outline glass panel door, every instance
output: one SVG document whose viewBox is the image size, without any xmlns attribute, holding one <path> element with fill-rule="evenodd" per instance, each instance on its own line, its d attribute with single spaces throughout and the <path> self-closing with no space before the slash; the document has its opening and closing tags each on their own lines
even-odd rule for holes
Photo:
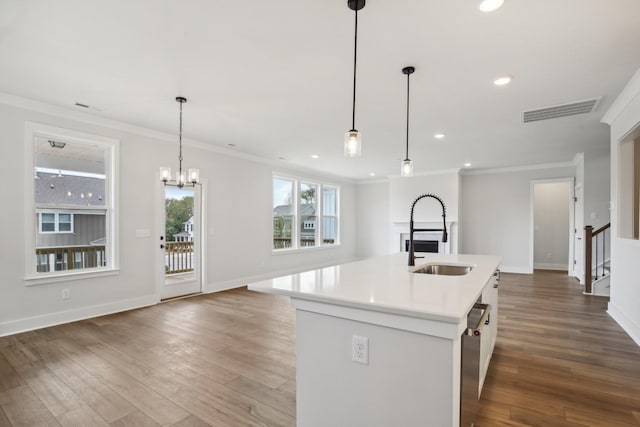
<svg viewBox="0 0 640 427">
<path fill-rule="evenodd" d="M 163 265 L 164 271 L 164 285 L 161 294 L 162 299 L 171 298 L 201 292 L 201 229 L 200 225 L 201 219 L 200 186 L 186 188 L 164 187 L 164 259 Z"/>
</svg>

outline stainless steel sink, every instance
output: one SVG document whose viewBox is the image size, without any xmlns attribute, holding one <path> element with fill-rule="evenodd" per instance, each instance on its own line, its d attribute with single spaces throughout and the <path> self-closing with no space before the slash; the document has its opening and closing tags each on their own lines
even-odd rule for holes
<svg viewBox="0 0 640 427">
<path fill-rule="evenodd" d="M 434 264 L 428 264 L 417 269 L 412 272 L 417 273 L 425 274 L 442 275 L 464 275 L 470 272 L 473 268 L 473 266 L 465 265 L 456 265 Z"/>
</svg>

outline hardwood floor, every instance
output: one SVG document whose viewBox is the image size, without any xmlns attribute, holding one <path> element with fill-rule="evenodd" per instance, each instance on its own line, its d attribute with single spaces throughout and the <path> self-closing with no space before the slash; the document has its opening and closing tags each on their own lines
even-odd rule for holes
<svg viewBox="0 0 640 427">
<path fill-rule="evenodd" d="M 480 426 L 640 426 L 640 349 L 606 313 L 607 298 L 581 295 L 582 286 L 562 272 L 538 270 L 534 275 L 504 275 L 500 287 L 498 339 L 481 398 Z"/>
<path fill-rule="evenodd" d="M 236 290 L 178 300 L 147 308 L 0 338 L 0 426 L 240 426 L 295 426 L 295 329 L 293 311 L 287 298 Z M 541 271 L 532 276 L 503 274 L 500 291 L 500 322 L 497 345 L 481 399 L 479 426 L 640 426 L 640 348 L 605 314 L 606 299 L 583 296 L 577 283 L 562 273 Z"/>
</svg>

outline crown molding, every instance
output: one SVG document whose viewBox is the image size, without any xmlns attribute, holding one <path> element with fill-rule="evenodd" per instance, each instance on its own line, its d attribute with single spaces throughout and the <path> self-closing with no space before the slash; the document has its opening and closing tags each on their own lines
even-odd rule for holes
<svg viewBox="0 0 640 427">
<path fill-rule="evenodd" d="M 446 169 L 415 173 L 410 177 L 403 177 L 400 175 L 390 175 L 385 177 L 375 178 L 368 179 L 364 178 L 357 181 L 356 184 L 361 185 L 383 183 L 388 183 L 393 180 L 401 180 L 410 179 L 415 177 L 428 176 L 450 174 L 460 174 L 461 170 L 460 168 L 454 168 L 452 169 Z"/>
<path fill-rule="evenodd" d="M 8 93 L 0 92 L 0 104 L 66 119 L 119 131 L 130 133 L 150 138 L 167 143 L 176 143 L 176 134 L 159 131 L 148 128 L 101 117 L 85 111 L 80 111 L 14 95 Z M 292 164 L 287 164 L 284 160 L 268 159 L 250 154 L 240 152 L 201 141 L 183 137 L 183 145 L 201 150 L 263 164 L 276 168 L 298 171 L 343 183 L 356 184 L 356 180 L 345 177 Z"/>
<path fill-rule="evenodd" d="M 477 175 L 488 174 L 507 173 L 531 170 L 537 170 L 557 168 L 566 167 L 575 167 L 575 161 L 572 161 L 567 162 L 551 163 L 517 166 L 500 168 L 482 169 L 474 170 L 462 171 L 461 175 Z"/>
<path fill-rule="evenodd" d="M 601 122 L 609 125 L 610 126 L 624 110 L 636 97 L 640 96 L 640 69 L 638 69 L 611 105 L 608 110 L 601 119 Z"/>
<path fill-rule="evenodd" d="M 412 177 L 428 176 L 448 174 L 459 174 L 462 170 L 459 168 L 451 168 L 453 169 L 448 169 L 436 170 L 424 172 L 414 173 Z M 400 175 L 391 175 L 387 178 L 392 179 L 405 179 L 408 177 L 403 177 Z"/>
</svg>

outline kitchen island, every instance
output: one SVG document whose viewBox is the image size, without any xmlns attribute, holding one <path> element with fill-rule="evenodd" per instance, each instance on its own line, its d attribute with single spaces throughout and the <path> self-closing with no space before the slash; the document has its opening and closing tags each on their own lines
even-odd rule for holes
<svg viewBox="0 0 640 427">
<path fill-rule="evenodd" d="M 399 253 L 285 276 L 250 284 L 249 290 L 289 296 L 296 311 L 297 401 L 297 424 L 302 427 L 335 425 L 366 426 L 459 426 L 462 335 L 467 329 L 467 316 L 479 299 L 497 299 L 494 274 L 501 260 L 498 256 L 423 254 L 426 258 L 417 260 L 415 267 L 407 267 L 407 253 Z M 463 265 L 473 267 L 467 274 L 455 276 L 415 273 L 426 264 Z M 481 370 L 485 370 L 494 344 L 487 339 Z M 498 316 L 492 315 L 493 331 Z"/>
</svg>

